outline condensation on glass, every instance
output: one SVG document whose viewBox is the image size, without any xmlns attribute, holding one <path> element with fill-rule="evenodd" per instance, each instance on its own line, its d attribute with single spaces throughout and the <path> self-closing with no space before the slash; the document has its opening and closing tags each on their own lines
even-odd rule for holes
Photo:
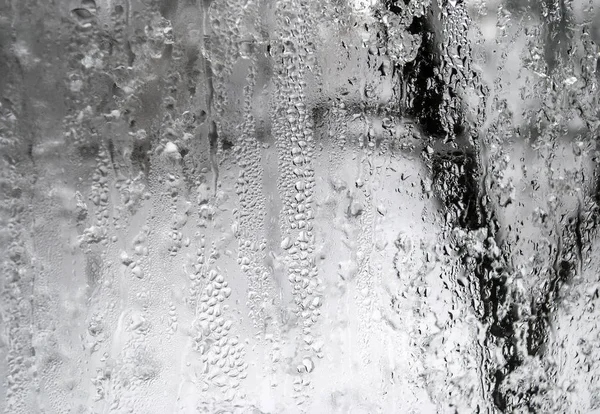
<svg viewBox="0 0 600 414">
<path fill-rule="evenodd" d="M 599 269 L 597 160 L 600 3 L 586 0 L 49 0 L 1 0 L 0 17 L 0 410 L 9 413 L 600 413 Z"/>
</svg>

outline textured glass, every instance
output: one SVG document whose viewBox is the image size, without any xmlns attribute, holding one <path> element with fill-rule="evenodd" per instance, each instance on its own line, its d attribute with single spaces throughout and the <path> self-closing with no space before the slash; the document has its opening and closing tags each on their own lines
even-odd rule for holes
<svg viewBox="0 0 600 414">
<path fill-rule="evenodd" d="M 600 1 L 591 0 L 0 0 L 0 410 L 7 414 L 94 413 L 600 413 L 600 273 L 598 152 L 599 118 Z"/>
</svg>

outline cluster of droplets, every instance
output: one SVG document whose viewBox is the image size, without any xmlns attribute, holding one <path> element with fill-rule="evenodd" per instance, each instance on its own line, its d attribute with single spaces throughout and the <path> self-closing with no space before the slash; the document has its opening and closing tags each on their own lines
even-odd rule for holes
<svg viewBox="0 0 600 414">
<path fill-rule="evenodd" d="M 108 237 L 110 220 L 109 203 L 110 190 L 109 185 L 109 175 L 110 161 L 106 151 L 101 151 L 98 157 L 98 165 L 96 171 L 92 177 L 93 182 L 90 194 L 89 199 L 94 206 L 94 217 L 91 225 L 83 230 L 83 234 L 80 236 L 79 241 L 82 247 L 100 243 L 106 246 L 109 241 Z M 80 199 L 80 214 L 87 209 Z"/>
<path fill-rule="evenodd" d="M 442 43 L 441 48 L 443 52 L 439 76 L 443 81 L 444 88 L 443 95 L 443 104 L 440 110 L 441 123 L 448 136 L 455 136 L 461 134 L 461 128 L 466 128 L 470 120 L 472 124 L 468 131 L 477 137 L 484 115 L 486 90 L 479 73 L 472 66 L 472 52 L 468 37 L 471 24 L 471 20 L 464 5 L 443 8 Z M 469 117 L 474 119 L 462 119 L 468 108 Z M 468 105 L 471 101 L 476 102 L 471 109 Z M 455 96 L 460 96 L 462 99 L 451 99 Z"/>
<path fill-rule="evenodd" d="M 1 310 L 3 330 L 2 343 L 6 350 L 3 354 L 6 358 L 1 367 L 5 368 L 6 399 L 5 412 L 28 412 L 31 406 L 30 391 L 37 381 L 37 375 L 33 352 L 31 327 L 34 323 L 30 319 L 32 304 L 24 298 L 32 294 L 31 276 L 27 269 L 29 259 L 23 239 L 24 229 L 23 216 L 26 211 L 22 198 L 25 194 L 21 192 L 20 187 L 24 182 L 18 167 L 9 162 L 10 157 L 6 157 L 1 164 L 2 175 L 0 181 L 4 190 L 0 199 L 0 221 L 2 225 L 2 242 L 3 258 L 1 266 L 2 276 Z M 10 136 L 14 129 L 9 127 L 2 132 L 4 140 L 1 145 L 8 155 L 11 151 Z M 5 128 L 14 120 L 7 107 L 0 107 L 2 114 L 0 121 Z"/>
<path fill-rule="evenodd" d="M 270 282 L 270 274 L 264 265 L 265 255 L 267 244 L 264 236 L 265 232 L 265 216 L 258 212 L 266 212 L 266 202 L 263 192 L 264 171 L 262 167 L 261 152 L 261 146 L 256 137 L 256 123 L 253 113 L 253 98 L 256 82 L 256 62 L 253 62 L 246 77 L 247 84 L 244 88 L 244 121 L 242 131 L 236 146 L 236 157 L 237 163 L 240 168 L 236 182 L 236 193 L 239 198 L 239 207 L 236 211 L 236 220 L 233 226 L 233 231 L 238 241 L 238 255 L 237 262 L 241 270 L 247 277 L 249 293 L 247 305 L 255 327 L 264 328 L 265 320 L 275 315 L 264 315 L 265 305 L 273 293 Z"/>
<path fill-rule="evenodd" d="M 318 277 L 315 259 L 315 242 L 313 230 L 314 213 L 313 206 L 315 179 L 313 165 L 315 155 L 315 145 L 313 135 L 314 126 L 310 111 L 307 106 L 309 102 L 307 95 L 307 64 L 313 47 L 310 41 L 310 26 L 312 17 L 307 4 L 298 3 L 299 10 L 288 10 L 283 2 L 278 4 L 280 8 L 277 19 L 279 35 L 282 43 L 278 47 L 276 58 L 274 83 L 277 89 L 273 117 L 273 133 L 278 151 L 280 176 L 278 186 L 282 199 L 281 229 L 283 260 L 287 273 L 287 279 L 292 288 L 293 306 L 304 343 L 298 350 L 299 354 L 296 370 L 300 375 L 294 379 L 294 387 L 298 404 L 303 402 L 302 393 L 310 383 L 309 378 L 303 375 L 312 371 L 314 367 L 311 356 L 315 354 L 313 326 L 320 316 L 321 296 L 321 282 Z"/>
<path fill-rule="evenodd" d="M 379 11 L 381 21 L 385 26 L 387 30 L 387 48 L 386 53 L 392 60 L 395 65 L 402 66 L 415 59 L 422 41 L 421 35 L 411 33 L 408 29 L 414 18 L 421 18 L 427 11 L 430 6 L 430 1 L 418 1 L 405 4 L 401 2 L 396 2 L 396 7 L 393 13 L 386 10 Z"/>
<path fill-rule="evenodd" d="M 511 326 L 507 340 L 496 330 L 492 335 L 505 352 L 492 362 L 504 375 L 498 385 L 497 402 L 507 410 L 530 408 L 541 411 L 564 411 L 586 402 L 575 402 L 570 394 L 574 388 L 559 383 L 560 372 L 564 370 L 574 376 L 574 372 L 556 363 L 557 356 L 546 352 L 554 335 L 547 334 L 556 321 L 554 302 L 558 295 L 569 295 L 561 286 L 565 280 L 574 279 L 569 285 L 574 290 L 586 265 L 585 238 L 593 203 L 581 196 L 588 190 L 590 174 L 581 156 L 594 146 L 598 124 L 590 109 L 597 97 L 586 92 L 597 88 L 597 76 L 592 75 L 597 47 L 594 43 L 587 17 L 574 29 L 563 32 L 558 22 L 579 20 L 571 6 L 555 8 L 544 2 L 530 14 L 524 14 L 520 24 L 512 24 L 513 15 L 523 12 L 504 4 L 497 8 L 493 60 L 497 75 L 494 80 L 492 106 L 482 143 L 487 148 L 487 169 L 486 186 L 502 227 L 506 229 L 501 247 L 511 258 L 490 269 L 489 284 L 502 282 L 507 290 L 496 312 L 499 326 Z M 572 343 L 563 347 L 565 355 L 577 346 Z M 518 99 L 513 99 L 515 90 L 519 91 Z M 557 330 L 554 334 L 561 338 L 562 333 Z M 558 154 L 562 163 L 555 162 Z"/>
<path fill-rule="evenodd" d="M 206 276 L 207 268 L 215 262 L 215 256 L 209 254 L 207 258 L 205 237 L 202 237 L 199 242 L 195 260 L 191 263 L 188 277 L 190 278 L 189 297 L 187 301 L 188 305 L 193 309 L 197 309 L 197 301 L 202 289 L 203 280 Z"/>
<path fill-rule="evenodd" d="M 141 206 L 143 201 L 149 198 L 150 194 L 146 190 L 146 186 L 143 173 L 139 172 L 134 178 L 127 178 L 115 184 L 116 189 L 120 192 L 121 202 L 132 216 L 138 211 Z"/>
<path fill-rule="evenodd" d="M 225 316 L 228 306 L 223 303 L 231 294 L 231 288 L 220 273 L 211 268 L 204 276 L 205 285 L 199 297 L 197 305 L 196 318 L 193 324 L 195 330 L 194 339 L 194 349 L 199 355 L 201 362 L 201 390 L 205 392 L 214 387 L 223 391 L 225 401 L 231 401 L 237 396 L 240 380 L 246 377 L 247 364 L 244 360 L 244 346 L 240 341 L 239 337 L 229 334 L 234 322 Z"/>
<path fill-rule="evenodd" d="M 147 239 L 150 231 L 148 226 L 144 226 L 138 235 L 133 239 L 133 257 L 129 255 L 126 251 L 121 251 L 120 258 L 121 263 L 127 267 L 131 273 L 131 275 L 139 279 L 144 279 L 143 263 L 143 259 L 149 256 L 149 250 L 147 246 Z"/>
<path fill-rule="evenodd" d="M 258 39 L 262 37 L 258 34 L 256 29 L 260 23 L 259 2 L 231 1 L 213 0 L 204 11 L 206 15 L 204 33 L 206 41 L 204 53 L 210 63 L 215 94 L 213 104 L 216 115 L 224 119 L 228 117 L 226 111 L 229 102 L 227 87 L 229 78 L 238 59 L 250 57 Z"/>
</svg>

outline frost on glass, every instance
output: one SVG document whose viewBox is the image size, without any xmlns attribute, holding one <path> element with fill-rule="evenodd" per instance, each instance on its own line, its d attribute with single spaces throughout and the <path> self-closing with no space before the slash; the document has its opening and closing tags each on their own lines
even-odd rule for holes
<svg viewBox="0 0 600 414">
<path fill-rule="evenodd" d="M 0 0 L 0 409 L 11 413 L 600 413 L 599 270 L 597 161 L 600 4 L 586 0 L 278 0 Z"/>
</svg>

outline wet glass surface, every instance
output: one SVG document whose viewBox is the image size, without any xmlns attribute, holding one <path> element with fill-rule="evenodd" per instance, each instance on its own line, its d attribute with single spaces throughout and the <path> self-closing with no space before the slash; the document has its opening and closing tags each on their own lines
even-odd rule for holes
<svg viewBox="0 0 600 414">
<path fill-rule="evenodd" d="M 367 0 L 137 0 L 0 1 L 0 411 L 17 413 L 600 413 L 600 330 L 595 307 L 599 300 L 598 185 L 598 60 L 600 56 L 600 3 L 594 0 Z"/>
</svg>

